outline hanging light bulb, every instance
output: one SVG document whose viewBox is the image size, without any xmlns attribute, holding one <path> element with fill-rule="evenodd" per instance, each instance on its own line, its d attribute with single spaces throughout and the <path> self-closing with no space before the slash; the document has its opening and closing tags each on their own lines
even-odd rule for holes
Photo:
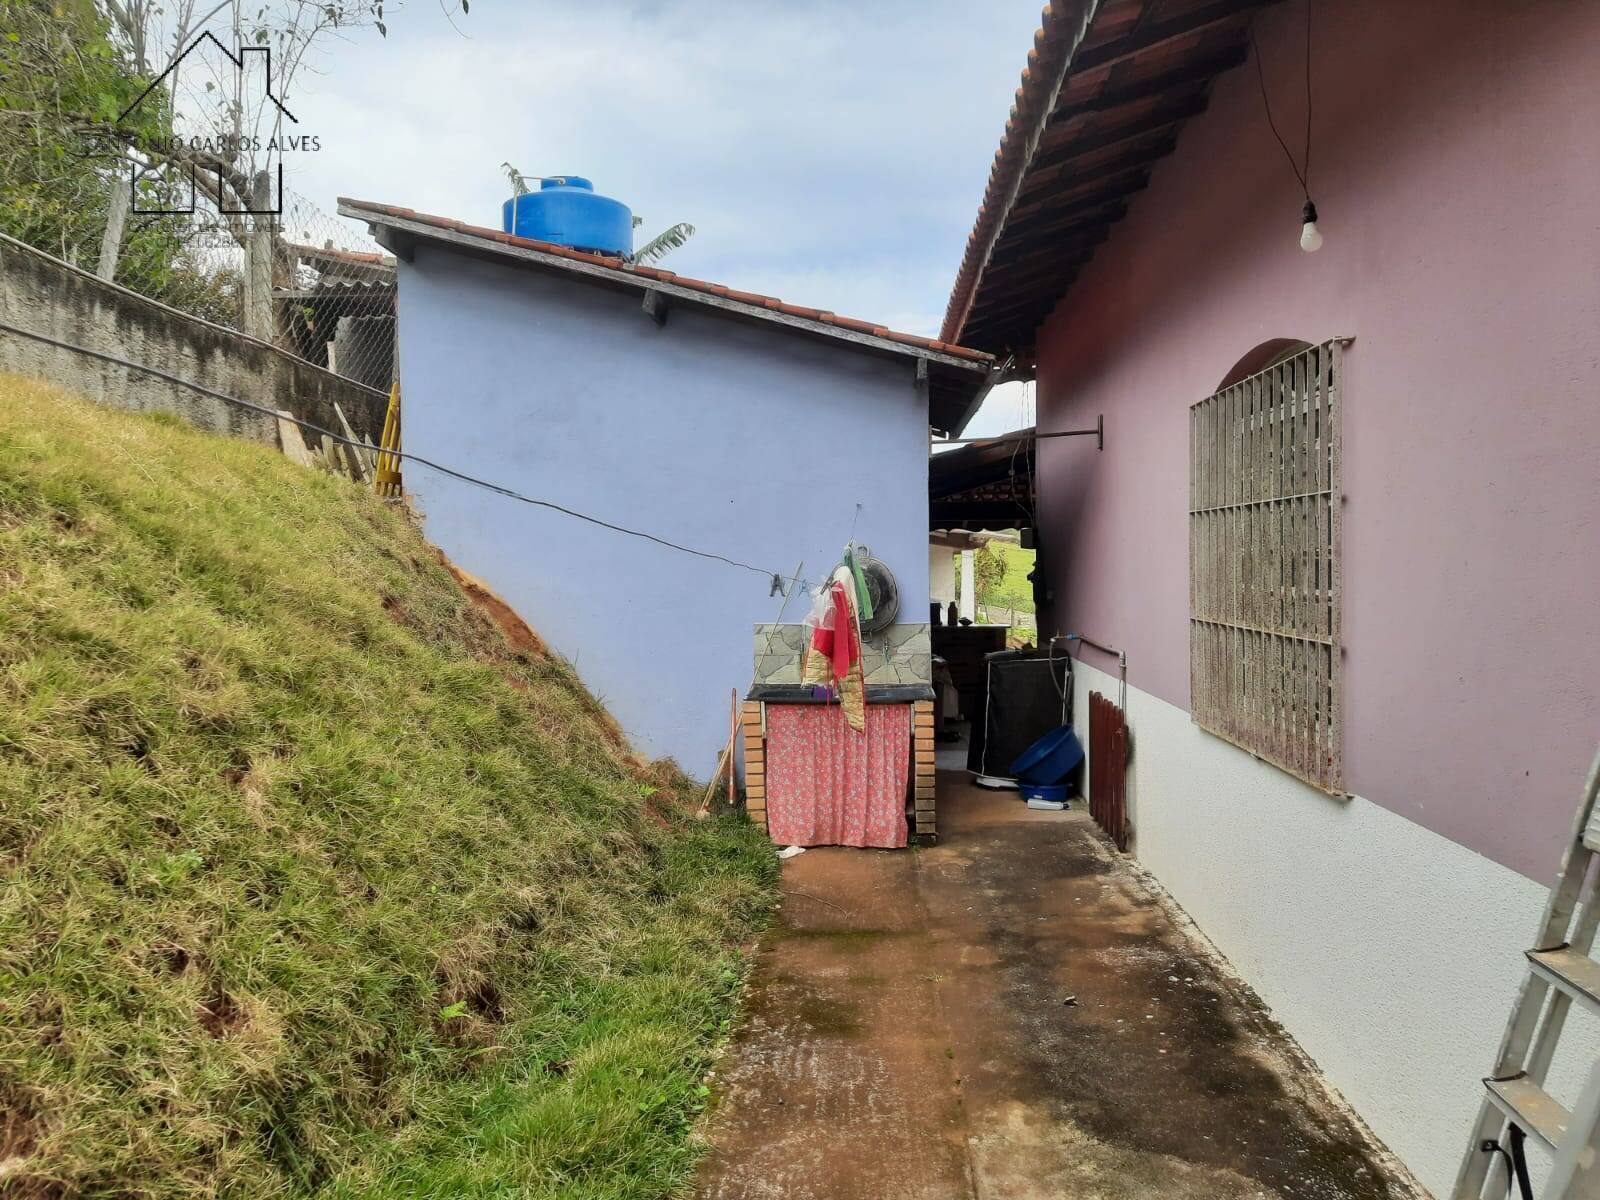
<svg viewBox="0 0 1600 1200">
<path fill-rule="evenodd" d="M 1308 198 L 1303 206 L 1302 215 L 1303 224 L 1299 242 L 1301 249 L 1306 252 L 1316 252 L 1323 244 L 1323 236 L 1317 226 L 1317 210 L 1313 202 Z"/>
</svg>

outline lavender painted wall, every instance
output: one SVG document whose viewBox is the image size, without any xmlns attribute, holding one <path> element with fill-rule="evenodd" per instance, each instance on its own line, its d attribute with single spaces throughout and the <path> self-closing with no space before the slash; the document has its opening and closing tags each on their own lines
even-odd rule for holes
<svg viewBox="0 0 1600 1200">
<path fill-rule="evenodd" d="M 812 579 L 832 569 L 850 535 L 857 501 L 863 505 L 855 534 L 895 571 L 912 619 L 924 619 L 927 584 L 927 412 L 909 359 L 893 360 L 677 305 L 659 328 L 641 310 L 638 296 L 423 246 L 399 269 L 400 351 L 406 449 L 511 488 L 687 545 L 788 573 L 803 559 Z M 708 775 L 727 736 L 729 691 L 752 683 L 752 626 L 776 618 L 781 600 L 769 596 L 770 578 L 678 552 L 493 495 L 407 463 L 405 483 L 424 513 L 426 534 L 459 564 L 485 579 L 567 658 L 644 753 L 675 757 L 691 774 Z M 801 620 L 808 601 L 796 596 L 784 619 Z"/>
<path fill-rule="evenodd" d="M 1311 182 L 1327 244 L 1316 256 L 1297 249 L 1299 189 L 1266 124 L 1253 61 L 1216 81 L 1209 111 L 1195 121 L 1039 334 L 1039 428 L 1074 428 L 1106 413 L 1106 451 L 1063 439 L 1042 446 L 1041 520 L 1051 546 L 1057 625 L 1126 647 L 1133 684 L 1187 708 L 1187 407 L 1213 390 L 1236 361 L 1266 339 L 1351 336 L 1344 392 L 1345 778 L 1352 791 L 1530 876 L 1551 876 L 1600 724 L 1600 118 L 1600 4 L 1354 0 L 1316 5 Z M 1304 126 L 1304 0 L 1266 11 L 1256 26 L 1278 125 L 1297 151 Z"/>
</svg>

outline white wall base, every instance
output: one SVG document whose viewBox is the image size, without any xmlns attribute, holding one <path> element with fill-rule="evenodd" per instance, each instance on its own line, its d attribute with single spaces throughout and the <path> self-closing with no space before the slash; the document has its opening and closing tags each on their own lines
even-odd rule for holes
<svg viewBox="0 0 1600 1200">
<path fill-rule="evenodd" d="M 1546 887 L 1362 798 L 1334 799 L 1193 725 L 1186 711 L 1130 686 L 1127 717 L 1134 743 L 1127 787 L 1134 853 L 1195 921 L 1372 1129 L 1437 1197 L 1448 1196 L 1525 963 L 1546 896 Z M 1600 1023 L 1573 1017 L 1549 1088 L 1570 1105 L 1600 1050 Z M 1117 678 L 1081 662 L 1076 667 L 1075 712 L 1086 729 L 1090 690 L 1116 700 Z M 1574 805 L 1583 781 L 1573 780 Z"/>
</svg>

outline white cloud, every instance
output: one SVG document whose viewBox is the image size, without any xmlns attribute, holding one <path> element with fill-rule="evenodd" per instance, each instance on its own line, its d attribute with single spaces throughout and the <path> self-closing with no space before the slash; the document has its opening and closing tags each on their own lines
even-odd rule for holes
<svg viewBox="0 0 1600 1200">
<path fill-rule="evenodd" d="M 507 158 L 529 174 L 582 173 L 644 218 L 646 233 L 688 219 L 700 232 L 665 263 L 673 270 L 922 333 L 936 332 L 1036 24 L 1041 0 L 874 0 L 873 4 L 763 0 L 554 0 L 521 4 L 480 2 L 455 34 L 433 4 L 417 3 L 390 18 L 388 40 L 364 30 L 322 55 L 319 74 L 302 74 L 292 98 L 304 130 L 320 136 L 322 150 L 289 163 L 290 185 L 331 212 L 336 194 L 354 195 L 494 226 L 507 189 L 498 167 Z"/>
</svg>

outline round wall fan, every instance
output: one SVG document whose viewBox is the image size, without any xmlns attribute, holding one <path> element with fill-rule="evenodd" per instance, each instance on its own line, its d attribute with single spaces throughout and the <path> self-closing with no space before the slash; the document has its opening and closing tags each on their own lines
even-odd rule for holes
<svg viewBox="0 0 1600 1200">
<path fill-rule="evenodd" d="M 869 549 L 858 545 L 856 549 L 856 560 L 866 582 L 867 590 L 873 609 L 872 619 L 862 621 L 861 627 L 863 635 L 870 635 L 882 632 L 894 624 L 898 616 L 899 604 L 898 586 L 892 573 L 882 561 L 873 557 Z"/>
</svg>

